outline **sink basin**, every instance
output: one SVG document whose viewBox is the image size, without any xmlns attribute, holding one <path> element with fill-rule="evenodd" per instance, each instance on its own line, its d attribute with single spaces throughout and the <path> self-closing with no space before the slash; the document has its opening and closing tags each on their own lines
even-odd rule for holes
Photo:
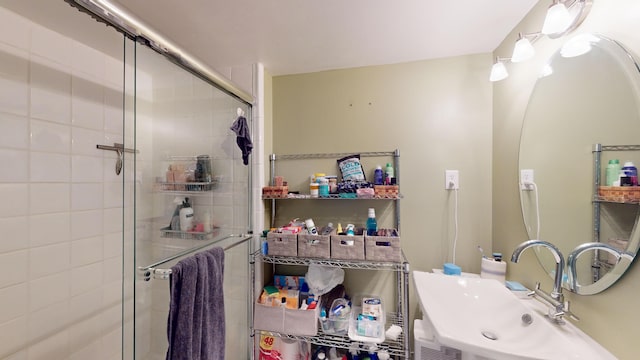
<svg viewBox="0 0 640 360">
<path fill-rule="evenodd" d="M 613 355 L 570 323 L 563 325 L 552 324 L 545 316 L 546 307 L 536 300 L 516 298 L 502 283 L 492 279 L 471 278 L 414 271 L 413 278 L 426 323 L 430 325 L 435 340 L 442 345 L 460 350 L 464 353 L 492 359 L 616 359 Z"/>
</svg>

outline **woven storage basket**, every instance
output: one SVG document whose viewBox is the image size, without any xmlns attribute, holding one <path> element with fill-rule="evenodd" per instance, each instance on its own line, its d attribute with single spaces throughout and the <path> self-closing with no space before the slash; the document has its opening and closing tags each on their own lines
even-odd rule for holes
<svg viewBox="0 0 640 360">
<path fill-rule="evenodd" d="M 357 234 L 353 236 L 339 235 L 331 235 L 331 259 L 354 260 L 365 260 L 364 238 L 363 229 L 358 229 Z M 347 245 L 349 241 L 353 241 L 353 245 Z"/>
<path fill-rule="evenodd" d="M 268 255 L 283 256 L 297 256 L 297 234 L 286 234 L 270 232 L 267 235 L 268 251 Z"/>
<path fill-rule="evenodd" d="M 600 186 L 598 189 L 598 195 L 600 200 L 607 201 L 625 203 L 640 203 L 640 186 L 626 186 L 622 187 L 608 186 Z"/>
<path fill-rule="evenodd" d="M 299 234 L 298 237 L 298 257 L 317 258 L 323 258 L 325 259 L 330 258 L 330 235 L 321 235 Z M 331 234 L 335 234 L 334 230 Z"/>
<path fill-rule="evenodd" d="M 396 236 L 392 237 L 388 236 L 365 236 L 365 256 L 366 260 L 388 262 L 400 262 L 401 260 L 400 236 Z"/>
</svg>

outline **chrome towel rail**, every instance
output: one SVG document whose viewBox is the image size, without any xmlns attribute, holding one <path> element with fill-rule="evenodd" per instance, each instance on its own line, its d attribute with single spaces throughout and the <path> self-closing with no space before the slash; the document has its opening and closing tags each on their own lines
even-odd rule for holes
<svg viewBox="0 0 640 360">
<path fill-rule="evenodd" d="M 239 245 L 244 243 L 253 238 L 253 235 L 247 234 L 232 234 L 216 240 L 184 251 L 144 267 L 137 267 L 145 282 L 146 281 L 150 281 L 152 278 L 157 279 L 168 279 L 172 271 L 171 269 L 155 268 L 158 266 L 187 255 L 197 252 L 197 251 L 216 244 L 224 240 L 232 238 L 241 238 L 240 240 L 224 247 L 223 250 L 226 251 Z"/>
</svg>

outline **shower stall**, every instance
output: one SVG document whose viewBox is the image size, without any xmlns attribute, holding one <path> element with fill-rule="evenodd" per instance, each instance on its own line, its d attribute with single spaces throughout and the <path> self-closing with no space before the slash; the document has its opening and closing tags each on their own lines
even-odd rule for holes
<svg viewBox="0 0 640 360">
<path fill-rule="evenodd" d="M 248 260 L 252 246 L 252 160 L 245 165 L 231 125 L 243 114 L 252 130 L 254 113 L 252 97 L 183 54 L 171 51 L 156 39 L 143 36 L 123 22 L 106 27 L 106 12 L 86 14 L 85 1 L 66 1 L 9 0 L 0 5 L 0 167 L 0 196 L 6 201 L 0 207 L 0 226 L 4 229 L 0 246 L 0 268 L 10 275 L 0 281 L 0 359 L 164 359 L 166 355 L 170 268 L 179 260 L 215 245 L 225 248 L 224 289 L 226 321 L 226 358 L 250 357 L 248 288 L 250 284 Z M 174 218 L 179 204 L 188 202 L 193 210 L 193 222 L 189 229 L 176 227 Z"/>
</svg>

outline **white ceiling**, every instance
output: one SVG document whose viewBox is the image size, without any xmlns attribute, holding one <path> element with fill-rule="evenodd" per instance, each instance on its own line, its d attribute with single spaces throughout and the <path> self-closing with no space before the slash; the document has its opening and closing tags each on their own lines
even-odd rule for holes
<svg viewBox="0 0 640 360">
<path fill-rule="evenodd" d="M 492 52 L 523 18 L 538 0 L 351 0 L 226 0 L 118 0 L 111 2 L 120 4 L 150 26 L 202 61 L 214 68 L 221 69 L 261 62 L 272 75 L 303 73 L 334 69 L 397 63 L 472 54 Z"/>
</svg>

